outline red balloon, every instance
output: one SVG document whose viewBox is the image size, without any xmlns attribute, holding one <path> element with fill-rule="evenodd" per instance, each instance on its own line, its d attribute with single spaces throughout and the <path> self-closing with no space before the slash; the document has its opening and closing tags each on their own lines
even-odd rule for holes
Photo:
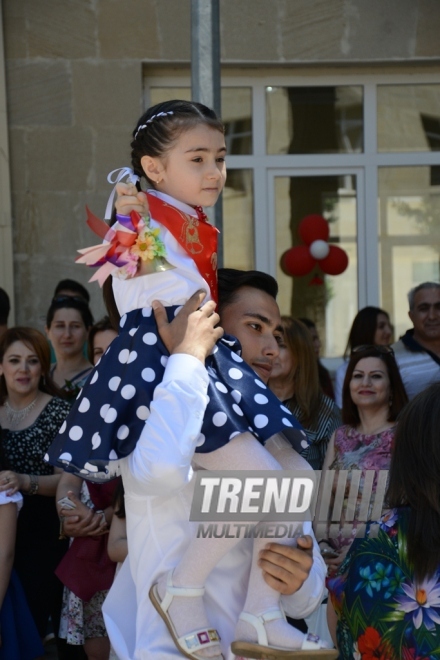
<svg viewBox="0 0 440 660">
<path fill-rule="evenodd" d="M 318 214 L 315 214 L 304 217 L 298 227 L 299 234 L 304 243 L 308 245 L 319 239 L 326 241 L 328 241 L 329 235 L 329 226 L 325 218 Z"/>
<path fill-rule="evenodd" d="M 302 276 L 308 274 L 313 268 L 317 262 L 312 256 L 307 246 L 297 246 L 292 248 L 291 248 L 283 254 L 280 261 L 282 269 L 287 275 L 294 276 Z"/>
<path fill-rule="evenodd" d="M 347 253 L 339 247 L 331 245 L 329 254 L 326 258 L 319 261 L 319 266 L 323 272 L 329 275 L 339 275 L 343 273 L 348 266 L 349 261 Z"/>
</svg>

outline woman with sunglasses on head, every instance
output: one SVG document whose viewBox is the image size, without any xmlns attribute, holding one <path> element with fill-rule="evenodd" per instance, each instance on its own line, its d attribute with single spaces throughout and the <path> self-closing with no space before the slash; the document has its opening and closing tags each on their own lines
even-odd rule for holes
<svg viewBox="0 0 440 660">
<path fill-rule="evenodd" d="M 55 298 L 63 296 L 71 296 L 79 298 L 82 298 L 87 305 L 90 305 L 90 295 L 86 288 L 76 280 L 68 279 L 63 279 L 57 283 L 53 296 Z"/>
<path fill-rule="evenodd" d="M 368 525 L 365 537 L 356 539 L 337 576 L 331 579 L 328 584 L 332 602 L 328 607 L 329 627 L 338 646 L 341 660 L 372 658 L 412 660 L 439 658 L 440 618 L 440 489 L 440 446 L 439 439 L 440 417 L 440 384 L 436 383 L 414 398 L 400 417 L 391 462 L 388 487 L 384 501 L 390 509 L 377 525 Z"/>
<path fill-rule="evenodd" d="M 46 321 L 46 333 L 53 347 L 56 361 L 51 368 L 51 376 L 58 387 L 66 393 L 69 399 L 75 399 L 79 391 L 83 386 L 93 368 L 92 364 L 87 359 L 84 354 L 84 345 L 87 340 L 89 330 L 93 323 L 93 318 L 89 308 L 81 296 L 59 295 L 53 299 L 48 311 Z"/>
<path fill-rule="evenodd" d="M 377 471 L 389 469 L 397 418 L 408 400 L 391 347 L 369 345 L 357 347 L 351 354 L 343 387 L 343 401 L 342 416 L 344 425 L 336 430 L 329 443 L 323 467 L 323 483 L 326 470 L 373 470 Z M 320 546 L 330 571 L 335 571 L 343 560 L 356 534 L 356 517 L 359 513 L 359 508 L 365 474 L 363 474 L 360 484 L 357 504 L 350 536 L 346 538 L 343 534 L 344 519 L 341 519 L 339 533 L 336 538 L 328 538 L 334 536 L 335 524 L 332 520 L 331 535 L 328 528 L 325 536 L 318 532 L 317 537 L 321 537 Z M 373 493 L 377 485 L 377 473 L 373 481 Z"/>
<path fill-rule="evenodd" d="M 393 340 L 393 330 L 388 313 L 380 308 L 371 306 L 367 306 L 359 311 L 352 323 L 344 356 L 344 361 L 336 371 L 335 380 L 335 400 L 337 405 L 342 409 L 342 391 L 350 353 L 356 346 L 365 345 L 390 346 Z"/>
<path fill-rule="evenodd" d="M 50 350 L 46 338 L 35 329 L 15 327 L 6 331 L 0 339 L 0 423 L 4 453 L 9 469 L 0 469 L 0 495 L 13 496 L 20 492 L 23 496 L 23 507 L 17 522 L 17 532 L 14 566 L 22 583 L 31 612 L 41 638 L 46 636 L 50 616 L 55 627 L 60 614 L 62 589 L 53 572 L 67 549 L 67 544 L 59 541 L 59 523 L 55 507 L 55 494 L 61 471 L 44 462 L 44 456 L 70 409 L 69 403 L 59 398 L 59 391 L 50 377 Z"/>
</svg>

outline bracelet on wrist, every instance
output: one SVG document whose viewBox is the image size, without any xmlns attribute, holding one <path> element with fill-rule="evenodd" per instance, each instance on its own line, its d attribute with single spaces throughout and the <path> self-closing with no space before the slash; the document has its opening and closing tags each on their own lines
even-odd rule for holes
<svg viewBox="0 0 440 660">
<path fill-rule="evenodd" d="M 58 539 L 60 540 L 64 540 L 68 538 L 67 537 L 64 532 L 64 517 L 60 517 L 59 535 Z"/>
<path fill-rule="evenodd" d="M 30 474 L 29 475 L 30 483 L 28 491 L 26 491 L 26 494 L 30 496 L 34 496 L 38 492 L 39 488 L 39 479 L 38 475 Z"/>
</svg>

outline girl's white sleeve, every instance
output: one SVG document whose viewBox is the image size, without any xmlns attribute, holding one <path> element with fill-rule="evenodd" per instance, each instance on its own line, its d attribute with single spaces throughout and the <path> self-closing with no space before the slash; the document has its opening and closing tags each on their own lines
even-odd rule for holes
<svg viewBox="0 0 440 660">
<path fill-rule="evenodd" d="M 168 360 L 162 382 L 156 387 L 150 409 L 150 413 L 134 451 L 126 458 L 120 461 L 123 474 L 129 472 L 130 488 L 140 495 L 163 496 L 180 489 L 190 481 L 192 475 L 191 462 L 198 441 L 207 403 L 208 375 L 204 366 L 199 360 L 186 354 L 174 354 Z"/>
</svg>

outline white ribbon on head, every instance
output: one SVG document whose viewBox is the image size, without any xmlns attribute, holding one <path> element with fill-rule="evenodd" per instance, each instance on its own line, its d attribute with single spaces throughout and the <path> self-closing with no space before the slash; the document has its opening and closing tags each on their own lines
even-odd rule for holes
<svg viewBox="0 0 440 660">
<path fill-rule="evenodd" d="M 109 197 L 106 208 L 105 215 L 105 220 L 110 220 L 113 208 L 116 191 L 116 185 L 125 178 L 126 178 L 129 183 L 135 184 L 139 181 L 139 177 L 134 174 L 133 170 L 129 167 L 123 167 L 114 170 L 108 174 L 107 179 L 108 182 L 114 184 L 114 187 Z"/>
<path fill-rule="evenodd" d="M 169 115 L 173 115 L 174 113 L 173 111 L 170 111 L 166 112 L 161 112 L 152 116 L 147 120 L 145 124 L 143 124 L 138 127 L 134 136 L 135 140 L 140 131 L 148 127 L 148 124 L 152 123 L 154 119 L 161 117 L 165 117 Z"/>
</svg>

